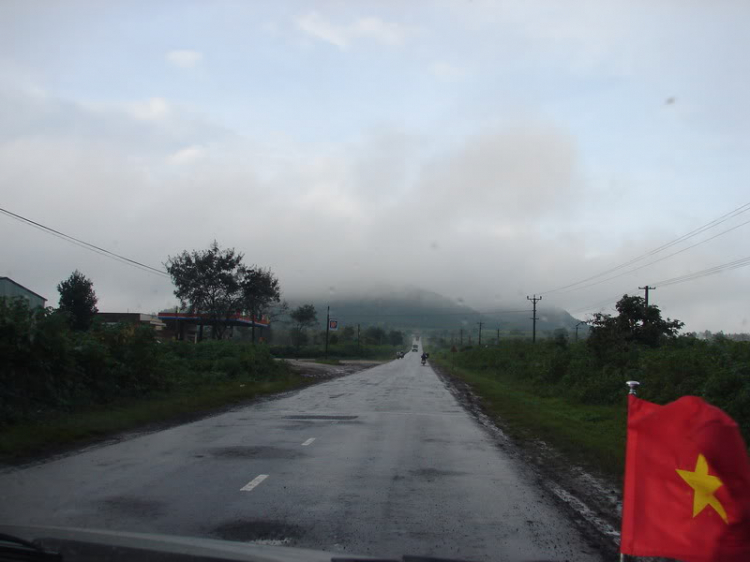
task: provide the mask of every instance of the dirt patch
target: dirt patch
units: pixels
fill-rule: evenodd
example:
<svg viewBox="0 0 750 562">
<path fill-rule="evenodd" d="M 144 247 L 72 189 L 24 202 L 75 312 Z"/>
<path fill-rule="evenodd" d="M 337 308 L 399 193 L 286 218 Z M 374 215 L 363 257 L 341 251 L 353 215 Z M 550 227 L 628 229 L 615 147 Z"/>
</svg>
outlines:
<svg viewBox="0 0 750 562">
<path fill-rule="evenodd" d="M 224 523 L 211 530 L 210 534 L 222 539 L 227 540 L 273 544 L 288 544 L 304 535 L 302 528 L 282 521 L 266 520 L 237 520 Z"/>
<path fill-rule="evenodd" d="M 432 368 L 457 400 L 491 436 L 498 447 L 510 457 L 520 459 L 533 470 L 533 475 L 538 482 L 584 531 L 584 536 L 606 556 L 616 559 L 619 552 L 619 533 L 621 506 L 621 490 L 618 484 L 601 475 L 594 475 L 573 464 L 563 455 L 542 441 L 524 441 L 512 439 L 504 429 L 502 421 L 490 415 L 483 406 L 482 399 L 476 395 L 468 384 L 433 364 Z"/>
<path fill-rule="evenodd" d="M 331 365 L 315 362 L 314 360 L 296 359 L 282 359 L 295 372 L 306 378 L 327 380 L 356 373 L 373 367 L 383 362 L 361 361 L 342 361 L 337 365 Z"/>
</svg>

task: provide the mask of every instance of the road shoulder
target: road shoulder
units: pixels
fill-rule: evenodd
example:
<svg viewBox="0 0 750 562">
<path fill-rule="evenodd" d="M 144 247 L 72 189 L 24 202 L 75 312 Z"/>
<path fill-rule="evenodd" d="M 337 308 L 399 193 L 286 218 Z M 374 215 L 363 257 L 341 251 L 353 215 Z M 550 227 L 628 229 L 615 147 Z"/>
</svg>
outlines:
<svg viewBox="0 0 750 562">
<path fill-rule="evenodd" d="M 432 368 L 457 400 L 476 421 L 492 438 L 495 443 L 504 453 L 525 463 L 532 471 L 540 486 L 547 490 L 566 513 L 579 525 L 598 548 L 614 557 L 619 551 L 619 531 L 621 507 L 621 492 L 618 484 L 600 474 L 593 474 L 572 463 L 561 453 L 542 441 L 521 441 L 510 437 L 501 420 L 489 413 L 483 405 L 481 397 L 476 394 L 469 385 L 433 363 Z"/>
</svg>

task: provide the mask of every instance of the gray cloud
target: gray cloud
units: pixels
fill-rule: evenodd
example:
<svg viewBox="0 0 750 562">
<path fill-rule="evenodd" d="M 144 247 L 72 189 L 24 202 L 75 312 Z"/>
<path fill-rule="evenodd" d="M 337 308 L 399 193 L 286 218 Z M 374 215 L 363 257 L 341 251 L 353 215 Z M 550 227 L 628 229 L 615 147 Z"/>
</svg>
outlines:
<svg viewBox="0 0 750 562">
<path fill-rule="evenodd" d="M 422 286 L 482 307 L 526 305 L 524 297 L 580 278 L 645 251 L 680 233 L 674 226 L 643 227 L 620 233 L 620 241 L 591 258 L 599 234 L 607 231 L 608 223 L 583 227 L 579 219 L 588 199 L 603 213 L 607 203 L 587 181 L 574 139 L 564 129 L 538 120 L 501 127 L 494 126 L 446 145 L 402 130 L 377 129 L 352 142 L 306 146 L 281 137 L 272 143 L 248 138 L 201 121 L 184 108 L 167 103 L 170 111 L 148 120 L 124 107 L 95 107 L 4 92 L 6 108 L 0 123 L 0 186 L 7 208 L 54 227 L 155 266 L 184 249 L 206 247 L 212 239 L 245 252 L 249 262 L 270 266 L 279 274 L 286 293 L 301 296 L 323 293 L 332 285 L 342 292 L 383 283 Z M 174 303 L 169 282 L 110 261 L 3 218 L 0 222 L 0 236 L 18 242 L 5 246 L 2 273 L 56 301 L 55 285 L 77 267 L 93 278 L 104 310 L 156 310 Z M 726 291 L 712 296 L 700 282 L 655 292 L 668 315 L 689 321 L 691 328 L 740 330 L 747 319 L 738 299 L 748 274 L 739 270 L 721 279 Z M 574 309 L 651 279 L 684 273 L 691 261 L 674 259 L 651 272 L 584 291 L 549 295 L 543 303 Z M 710 245 L 689 255 L 696 263 L 712 265 L 720 255 L 735 256 L 731 247 L 717 254 Z"/>
</svg>

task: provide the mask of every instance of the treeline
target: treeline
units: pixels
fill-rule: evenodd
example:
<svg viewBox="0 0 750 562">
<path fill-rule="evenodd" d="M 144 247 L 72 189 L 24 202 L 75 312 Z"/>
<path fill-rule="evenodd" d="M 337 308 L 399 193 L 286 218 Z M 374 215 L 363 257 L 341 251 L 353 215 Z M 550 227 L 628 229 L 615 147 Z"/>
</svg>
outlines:
<svg viewBox="0 0 750 562">
<path fill-rule="evenodd" d="M 362 329 L 358 337 L 356 328 L 352 326 L 346 326 L 339 330 L 328 333 L 329 345 L 346 344 L 352 343 L 356 345 L 358 341 L 361 346 L 402 346 L 406 345 L 406 336 L 403 331 L 397 330 L 386 331 L 384 328 L 373 326 Z M 274 335 L 274 343 L 283 345 L 304 346 L 317 346 L 325 343 L 326 331 L 309 329 L 300 331 L 296 326 L 289 330 L 276 329 Z"/>
<path fill-rule="evenodd" d="M 626 296 L 618 303 L 618 316 L 596 315 L 591 323 L 591 334 L 586 341 L 571 343 L 564 334 L 534 344 L 527 340 L 502 340 L 499 345 L 481 348 L 465 348 L 459 353 L 443 354 L 459 366 L 488 373 L 504 373 L 527 383 L 541 396 L 560 396 L 585 404 L 625 404 L 626 380 L 636 380 L 642 383 L 638 393 L 642 398 L 663 404 L 685 395 L 700 396 L 728 413 L 740 425 L 746 440 L 750 443 L 750 342 L 734 341 L 724 337 L 717 337 L 707 340 L 690 335 L 676 335 L 683 323 L 673 320 L 663 320 L 657 307 L 645 307 L 642 298 Z"/>
<path fill-rule="evenodd" d="M 386 331 L 383 327 L 372 326 L 360 331 L 358 342 L 357 330 L 351 326 L 346 326 L 340 330 L 328 333 L 328 357 L 340 358 L 384 359 L 393 357 L 396 351 L 405 350 L 406 338 L 404 332 L 397 330 Z M 325 344 L 326 334 L 325 330 L 306 331 L 295 328 L 288 332 L 276 332 L 273 342 L 270 349 L 273 355 L 279 357 L 295 357 L 316 358 L 325 356 Z"/>
<path fill-rule="evenodd" d="M 149 326 L 120 325 L 110 326 L 95 323 L 86 331 L 73 329 L 69 312 L 49 309 L 30 309 L 24 299 L 4 299 L 0 300 L 0 425 L 6 425 L 52 413 L 111 403 L 119 399 L 141 397 L 156 393 L 194 387 L 226 380 L 264 380 L 272 378 L 286 368 L 274 361 L 267 347 L 223 341 L 204 342 L 200 345 L 183 342 L 159 342 Z"/>
</svg>

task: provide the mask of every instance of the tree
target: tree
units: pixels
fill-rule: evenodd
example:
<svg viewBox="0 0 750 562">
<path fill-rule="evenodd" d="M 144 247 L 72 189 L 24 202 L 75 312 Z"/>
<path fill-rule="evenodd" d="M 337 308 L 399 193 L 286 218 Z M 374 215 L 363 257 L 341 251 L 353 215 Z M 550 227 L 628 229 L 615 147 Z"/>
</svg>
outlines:
<svg viewBox="0 0 750 562">
<path fill-rule="evenodd" d="M 340 340 L 345 342 L 354 341 L 356 334 L 356 329 L 352 326 L 346 326 L 341 330 Z"/>
<path fill-rule="evenodd" d="M 614 317 L 608 314 L 596 313 L 590 323 L 591 329 L 588 341 L 590 345 L 601 350 L 607 347 L 622 347 L 632 343 L 642 344 L 657 348 L 664 339 L 674 339 L 685 324 L 679 320 L 663 319 L 659 307 L 651 305 L 647 307 L 642 297 L 624 295 L 616 305 L 618 315 Z"/>
<path fill-rule="evenodd" d="M 96 305 L 98 300 L 94 291 L 92 281 L 76 269 L 69 278 L 58 284 L 57 289 L 60 294 L 59 305 L 59 311 L 67 314 L 72 330 L 85 331 L 89 329 L 98 311 Z"/>
<path fill-rule="evenodd" d="M 290 316 L 295 323 L 296 338 L 295 338 L 298 349 L 303 340 L 304 328 L 314 325 L 317 321 L 317 313 L 313 304 L 307 304 L 305 305 L 301 305 L 290 313 Z"/>
<path fill-rule="evenodd" d="M 252 342 L 255 343 L 255 318 L 258 318 L 268 312 L 272 304 L 281 302 L 281 296 L 278 280 L 271 270 L 254 266 L 245 272 L 241 284 L 241 288 L 243 296 L 243 303 L 245 307 L 249 312 L 253 320 L 252 331 Z"/>
<path fill-rule="evenodd" d="M 242 283 L 246 270 L 242 264 L 243 255 L 232 248 L 221 250 L 215 240 L 207 250 L 201 251 L 184 252 L 176 257 L 169 257 L 165 265 L 176 288 L 174 293 L 180 300 L 181 306 L 190 312 L 206 315 L 209 323 L 213 325 L 212 334 L 214 339 L 221 339 L 227 327 L 227 320 L 242 309 L 243 299 Z"/>
<path fill-rule="evenodd" d="M 404 335 L 402 331 L 391 330 L 388 335 L 388 342 L 394 346 L 398 346 L 403 345 L 404 341 Z"/>
<path fill-rule="evenodd" d="M 379 345 L 386 343 L 388 337 L 386 332 L 383 328 L 376 326 L 372 326 L 367 329 L 364 334 L 365 340 L 372 344 Z"/>
</svg>

